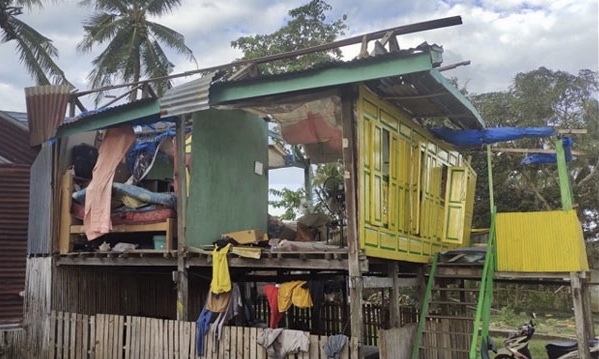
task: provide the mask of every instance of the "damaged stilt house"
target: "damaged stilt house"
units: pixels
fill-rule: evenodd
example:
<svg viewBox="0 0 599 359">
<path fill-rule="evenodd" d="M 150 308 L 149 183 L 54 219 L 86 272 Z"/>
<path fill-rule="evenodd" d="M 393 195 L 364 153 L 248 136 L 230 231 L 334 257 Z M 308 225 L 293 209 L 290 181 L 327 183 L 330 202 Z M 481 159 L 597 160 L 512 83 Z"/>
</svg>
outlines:
<svg viewBox="0 0 599 359">
<path fill-rule="evenodd" d="M 61 359 L 74 351 L 83 358 L 191 358 L 263 358 L 275 354 L 301 358 L 325 358 L 340 352 L 342 358 L 377 357 L 439 357 L 451 351 L 453 358 L 469 357 L 479 338 L 478 326 L 488 315 L 494 268 L 494 247 L 490 245 L 471 265 L 453 267 L 437 254 L 469 245 L 476 175 L 458 148 L 434 136 L 428 128 L 450 123 L 455 129 L 484 129 L 484 122 L 472 104 L 441 74 L 442 47 L 425 43 L 413 49 L 398 49 L 396 35 L 462 23 L 459 16 L 391 29 L 362 36 L 363 50 L 358 59 L 322 64 L 306 70 L 273 75 L 227 71 L 236 66 L 254 67 L 265 61 L 328 49 L 324 47 L 207 69 L 202 77 L 172 89 L 161 98 L 149 97 L 123 105 L 76 113 L 79 94 L 51 87 L 28 90 L 29 116 L 41 125 L 31 127 L 32 141 L 50 161 L 32 173 L 32 182 L 39 186 L 52 184 L 52 192 L 34 200 L 51 205 L 38 207 L 36 216 L 48 218 L 48 235 L 29 239 L 48 244 L 48 253 L 29 253 L 29 291 L 33 291 L 42 271 L 50 286 L 33 305 L 46 325 L 34 355 Z M 344 181 L 333 186 L 341 235 L 337 244 L 329 243 L 326 229 L 306 242 L 284 236 L 268 227 L 268 171 L 285 165 L 285 153 L 269 143 L 269 122 L 278 124 L 282 141 L 302 147 L 310 164 L 341 163 Z M 418 327 L 416 313 L 399 305 L 400 288 L 407 286 L 423 289 Z M 433 300 L 431 290 L 451 290 L 456 280 L 461 283 L 458 303 L 472 302 L 477 311 L 471 316 L 465 304 L 456 310 L 452 293 Z M 364 303 L 365 290 L 386 292 L 378 306 Z M 480 295 L 464 291 L 464 279 L 479 283 Z M 377 54 L 367 54 L 368 41 L 378 40 Z M 584 270 L 582 263 L 573 263 L 566 271 Z M 67 121 L 62 121 L 68 103 L 71 108 Z M 349 44 L 341 40 L 328 48 Z"/>
</svg>

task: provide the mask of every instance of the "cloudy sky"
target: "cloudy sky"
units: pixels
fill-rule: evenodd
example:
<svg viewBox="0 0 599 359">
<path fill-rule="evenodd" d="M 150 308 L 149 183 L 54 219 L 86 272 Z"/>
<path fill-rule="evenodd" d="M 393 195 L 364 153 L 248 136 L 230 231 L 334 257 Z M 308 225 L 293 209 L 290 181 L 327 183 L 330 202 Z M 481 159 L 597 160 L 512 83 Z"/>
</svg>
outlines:
<svg viewBox="0 0 599 359">
<path fill-rule="evenodd" d="M 400 48 L 414 47 L 424 40 L 444 46 L 444 65 L 470 59 L 471 65 L 446 72 L 446 76 L 455 76 L 473 93 L 506 90 L 517 72 L 525 72 L 544 66 L 554 70 L 563 70 L 575 73 L 584 68 L 598 71 L 598 4 L 598 0 L 416 0 L 328 0 L 333 9 L 328 15 L 333 21 L 346 13 L 349 28 L 346 37 L 402 25 L 456 15 L 462 16 L 463 25 L 398 37 Z M 182 6 L 169 15 L 155 20 L 183 34 L 189 47 L 193 50 L 200 68 L 230 62 L 242 55 L 230 47 L 230 42 L 241 36 L 273 33 L 287 22 L 287 10 L 306 4 L 310 0 L 182 0 Z M 54 41 L 60 52 L 58 63 L 65 71 L 70 81 L 80 90 L 87 90 L 86 77 L 91 67 L 91 60 L 98 52 L 87 55 L 78 54 L 75 49 L 82 36 L 81 22 L 91 14 L 91 9 L 78 6 L 78 0 L 60 0 L 56 3 L 24 14 L 20 18 Z M 25 111 L 24 87 L 31 86 L 33 82 L 18 61 L 13 44 L 4 42 L 0 47 L 0 110 Z M 175 73 L 194 69 L 196 65 L 174 56 L 170 59 L 176 64 Z M 357 54 L 357 46 L 344 48 L 347 59 Z M 182 78 L 179 83 L 194 79 Z"/>
<path fill-rule="evenodd" d="M 328 0 L 333 9 L 329 14 L 329 19 L 337 19 L 346 13 L 349 29 L 346 37 L 391 27 L 456 15 L 462 15 L 463 25 L 399 37 L 400 48 L 413 47 L 424 41 L 441 45 L 445 48 L 444 65 L 471 59 L 471 65 L 447 72 L 447 76 L 456 76 L 472 92 L 478 93 L 507 89 L 515 74 L 543 66 L 556 70 L 564 70 L 574 73 L 583 68 L 598 70 L 598 0 L 443 0 L 409 0 Z M 288 10 L 305 4 L 310 0 L 182 0 L 182 6 L 169 15 L 155 20 L 182 33 L 197 59 L 199 67 L 229 63 L 241 54 L 230 47 L 230 42 L 241 36 L 272 33 L 286 23 Z M 91 67 L 91 60 L 97 52 L 87 55 L 78 54 L 75 49 L 82 36 L 81 22 L 91 14 L 91 9 L 79 6 L 77 0 L 60 0 L 55 4 L 25 12 L 20 18 L 54 41 L 60 52 L 58 63 L 65 71 L 69 79 L 80 90 L 87 89 L 86 77 Z M 13 44 L 4 42 L 0 47 L 0 110 L 24 111 L 25 107 L 23 88 L 34 84 L 18 61 Z M 174 56 L 175 73 L 193 69 L 196 65 Z M 343 48 L 349 59 L 357 53 L 357 46 Z M 188 81 L 193 78 L 185 78 L 178 81 Z"/>
</svg>

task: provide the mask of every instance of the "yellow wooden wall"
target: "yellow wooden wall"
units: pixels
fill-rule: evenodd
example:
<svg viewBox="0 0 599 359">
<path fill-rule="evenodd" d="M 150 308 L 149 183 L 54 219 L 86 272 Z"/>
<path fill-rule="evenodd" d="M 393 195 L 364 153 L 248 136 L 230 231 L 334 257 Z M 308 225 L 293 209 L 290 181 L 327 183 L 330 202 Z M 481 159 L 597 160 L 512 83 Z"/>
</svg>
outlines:
<svg viewBox="0 0 599 359">
<path fill-rule="evenodd" d="M 496 213 L 497 265 L 499 271 L 536 272 L 558 272 L 581 271 L 589 269 L 584 240 L 580 223 L 574 210 L 566 211 L 531 212 L 523 213 Z"/>
<path fill-rule="evenodd" d="M 450 248 L 468 244 L 470 232 L 476 175 L 463 161 L 460 155 L 431 137 L 426 130 L 416 125 L 396 108 L 378 98 L 363 86 L 358 99 L 359 175 L 359 189 L 360 245 L 368 256 L 425 263 L 435 253 Z"/>
</svg>

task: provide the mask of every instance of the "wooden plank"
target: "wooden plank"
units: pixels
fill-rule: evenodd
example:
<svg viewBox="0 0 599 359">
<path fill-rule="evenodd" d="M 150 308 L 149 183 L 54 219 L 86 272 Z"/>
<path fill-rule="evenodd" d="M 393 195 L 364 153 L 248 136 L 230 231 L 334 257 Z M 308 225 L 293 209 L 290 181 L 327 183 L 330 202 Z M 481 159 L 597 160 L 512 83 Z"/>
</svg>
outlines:
<svg viewBox="0 0 599 359">
<path fill-rule="evenodd" d="M 63 312 L 58 312 L 57 315 L 57 337 L 56 344 L 57 342 L 56 353 L 56 358 L 59 359 L 63 359 L 63 330 L 64 326 L 63 319 L 64 321 L 64 316 Z"/>
<path fill-rule="evenodd" d="M 146 342 L 145 337 L 146 325 L 145 318 L 141 317 L 139 317 L 139 330 L 138 334 L 139 340 L 139 349 L 138 354 L 140 359 L 146 358 L 147 357 L 146 348 Z"/>
<path fill-rule="evenodd" d="M 582 287 L 580 277 L 580 273 L 576 272 L 572 272 L 570 276 L 574 311 L 576 327 L 576 335 L 578 344 L 578 348 L 583 348 L 580 353 L 582 358 L 590 358 L 589 346 L 587 344 L 589 339 L 586 334 L 590 331 L 585 328 L 585 316 L 582 295 Z"/>
<path fill-rule="evenodd" d="M 59 236 L 59 250 L 60 254 L 65 254 L 71 252 L 70 233 L 70 229 L 72 218 L 70 211 L 71 209 L 71 197 L 73 190 L 73 171 L 67 169 L 61 178 L 60 195 L 60 213 Z"/>
<path fill-rule="evenodd" d="M 122 359 L 123 359 L 123 350 L 124 344 L 123 340 L 125 333 L 125 317 L 120 315 L 118 317 L 118 326 L 117 347 L 117 354 L 118 354 L 117 358 Z"/>
<path fill-rule="evenodd" d="M 157 330 L 156 335 L 157 349 L 156 356 L 161 358 L 165 358 L 167 353 L 166 352 L 165 348 L 166 348 L 165 338 L 166 339 L 164 331 L 164 320 L 158 320 L 157 323 Z"/>
<path fill-rule="evenodd" d="M 83 347 L 82 330 L 82 314 L 75 313 L 73 320 L 74 320 L 74 332 L 75 339 L 74 337 L 73 344 L 72 359 L 78 359 L 83 357 L 81 352 Z"/>
<path fill-rule="evenodd" d="M 248 346 L 249 348 L 247 352 L 249 358 L 256 358 L 257 356 L 257 348 L 258 344 L 256 343 L 257 335 L 257 328 L 249 328 L 249 333 L 248 338 L 249 338 L 248 342 Z"/>
<path fill-rule="evenodd" d="M 321 358 L 326 358 L 326 356 L 323 351 L 322 349 L 326 343 L 328 339 L 328 337 L 326 336 L 319 336 L 318 341 L 319 339 L 318 346 L 319 350 L 319 354 Z"/>
<path fill-rule="evenodd" d="M 90 339 L 89 356 L 90 359 L 95 359 L 96 357 L 96 349 L 97 345 L 96 334 L 96 316 L 91 316 L 90 319 L 89 328 L 90 332 L 89 337 Z"/>
<path fill-rule="evenodd" d="M 168 347 L 167 358 L 171 359 L 174 358 L 174 350 L 175 352 L 174 343 L 174 336 L 173 321 L 169 320 L 168 319 L 167 323 Z"/>
<path fill-rule="evenodd" d="M 256 354 L 257 359 L 266 359 L 267 357 L 266 352 L 266 348 L 265 348 L 261 345 L 259 345 L 255 348 L 257 348 L 257 356 Z M 257 329 L 256 334 L 256 338 L 259 338 L 264 332 L 264 328 L 255 328 Z"/>
<path fill-rule="evenodd" d="M 124 358 L 127 359 L 131 359 L 131 316 L 126 316 L 125 319 L 125 334 L 124 353 L 125 351 Z"/>
<path fill-rule="evenodd" d="M 198 357 L 198 355 L 196 352 L 196 340 L 195 342 L 196 334 L 196 327 L 195 322 L 189 322 L 190 338 L 191 338 L 190 349 L 190 359 L 194 359 Z"/>
<path fill-rule="evenodd" d="M 320 357 L 319 336 L 315 335 L 310 335 L 309 338 L 310 345 L 309 346 L 308 357 L 312 359 L 319 359 Z"/>
<path fill-rule="evenodd" d="M 98 359 L 104 359 L 104 351 L 103 344 L 104 346 L 103 330 L 104 316 L 100 315 L 96 315 L 95 320 L 95 332 L 96 336 L 95 345 L 95 358 Z"/>
<path fill-rule="evenodd" d="M 132 326 L 133 330 L 132 332 L 131 355 L 131 359 L 141 359 L 140 354 L 140 344 L 141 339 L 140 332 L 141 322 L 141 318 L 139 317 L 133 317 L 132 320 Z"/>
<path fill-rule="evenodd" d="M 251 346 L 250 341 L 251 340 L 250 331 L 251 328 L 247 327 L 246 327 L 244 328 L 243 329 L 243 348 L 240 353 L 238 352 L 237 358 L 241 358 L 246 357 L 249 355 Z"/>
<path fill-rule="evenodd" d="M 190 341 L 191 343 L 190 334 L 189 324 L 188 322 L 180 321 L 179 324 L 179 329 L 181 333 L 180 344 L 181 359 L 189 359 L 190 357 Z"/>
<path fill-rule="evenodd" d="M 50 322 L 49 329 L 49 357 L 50 359 L 54 359 L 55 358 L 56 350 L 56 341 L 57 319 L 57 315 L 56 311 L 51 311 L 50 317 L 49 318 Z"/>
</svg>

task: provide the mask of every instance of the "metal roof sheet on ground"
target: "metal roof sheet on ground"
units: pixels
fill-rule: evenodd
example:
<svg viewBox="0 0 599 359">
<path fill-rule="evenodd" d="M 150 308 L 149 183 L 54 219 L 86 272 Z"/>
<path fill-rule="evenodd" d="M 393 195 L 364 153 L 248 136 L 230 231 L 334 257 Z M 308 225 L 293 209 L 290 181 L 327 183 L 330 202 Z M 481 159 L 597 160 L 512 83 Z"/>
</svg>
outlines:
<svg viewBox="0 0 599 359">
<path fill-rule="evenodd" d="M 209 109 L 209 94 L 211 83 L 216 73 L 212 72 L 200 78 L 172 88 L 166 91 L 164 95 L 160 100 L 160 105 L 161 117 L 176 116 Z"/>
</svg>

